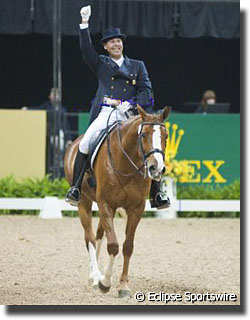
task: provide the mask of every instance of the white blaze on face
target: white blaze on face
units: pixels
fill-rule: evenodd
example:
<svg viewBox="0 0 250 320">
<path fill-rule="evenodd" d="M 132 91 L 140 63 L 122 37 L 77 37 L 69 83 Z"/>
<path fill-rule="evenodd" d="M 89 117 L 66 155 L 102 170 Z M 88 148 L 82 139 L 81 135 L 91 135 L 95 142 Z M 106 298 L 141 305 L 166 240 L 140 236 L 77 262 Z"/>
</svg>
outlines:
<svg viewBox="0 0 250 320">
<path fill-rule="evenodd" d="M 153 149 L 157 148 L 158 149 L 163 151 L 162 149 L 161 138 L 161 134 L 160 125 L 154 125 L 153 128 Z M 162 171 L 164 167 L 164 161 L 163 156 L 161 153 L 157 152 L 153 154 L 158 163 L 158 168 L 159 172 L 163 172 Z"/>
</svg>

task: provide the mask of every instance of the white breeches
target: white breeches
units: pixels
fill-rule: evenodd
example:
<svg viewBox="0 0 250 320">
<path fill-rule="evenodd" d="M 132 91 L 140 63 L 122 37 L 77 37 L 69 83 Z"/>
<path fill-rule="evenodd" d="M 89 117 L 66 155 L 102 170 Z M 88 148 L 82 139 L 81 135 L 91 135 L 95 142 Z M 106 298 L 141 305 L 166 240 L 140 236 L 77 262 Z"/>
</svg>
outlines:
<svg viewBox="0 0 250 320">
<path fill-rule="evenodd" d="M 111 125 L 118 120 L 123 121 L 127 119 L 124 113 L 120 113 L 118 110 L 113 111 L 113 108 L 103 106 L 98 116 L 91 124 L 88 128 L 84 136 L 80 142 L 79 147 L 80 152 L 86 154 L 90 153 L 89 152 L 89 144 L 92 137 L 97 131 L 101 130 L 106 128 L 109 115 L 112 111 L 112 114 L 109 119 L 109 123 L 107 124 Z"/>
</svg>

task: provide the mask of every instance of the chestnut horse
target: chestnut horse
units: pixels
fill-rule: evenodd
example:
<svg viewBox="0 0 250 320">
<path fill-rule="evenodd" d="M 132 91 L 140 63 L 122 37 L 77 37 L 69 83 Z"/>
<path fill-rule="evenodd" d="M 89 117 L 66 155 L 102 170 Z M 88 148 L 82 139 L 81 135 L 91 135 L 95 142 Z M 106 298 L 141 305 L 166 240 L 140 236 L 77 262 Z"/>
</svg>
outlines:
<svg viewBox="0 0 250 320">
<path fill-rule="evenodd" d="M 94 162 L 93 172 L 96 182 L 95 188 L 88 182 L 91 175 L 90 171 L 86 171 L 82 184 L 81 198 L 78 207 L 80 219 L 84 229 L 86 246 L 89 253 L 91 269 L 89 279 L 93 286 L 98 287 L 103 292 L 108 292 L 111 286 L 111 280 L 115 258 L 118 253 L 119 247 L 114 227 L 113 219 L 116 211 L 124 214 L 126 219 L 125 238 L 123 245 L 123 267 L 120 279 L 119 297 L 132 296 L 128 284 L 128 273 L 130 258 L 132 254 L 135 231 L 144 211 L 146 200 L 149 193 L 152 179 L 159 181 L 165 169 L 164 160 L 164 153 L 168 134 L 163 122 L 168 116 L 171 108 L 166 107 L 161 114 L 148 114 L 138 105 L 139 114 L 123 122 L 111 132 L 109 138 L 103 142 Z M 65 155 L 65 172 L 67 180 L 70 184 L 72 180 L 73 165 L 81 137 L 78 137 L 68 149 Z M 107 238 L 107 248 L 109 260 L 102 276 L 98 266 L 98 260 L 104 233 Z M 94 200 L 97 204 L 99 209 L 99 222 L 95 236 L 92 226 L 92 204 Z"/>
</svg>

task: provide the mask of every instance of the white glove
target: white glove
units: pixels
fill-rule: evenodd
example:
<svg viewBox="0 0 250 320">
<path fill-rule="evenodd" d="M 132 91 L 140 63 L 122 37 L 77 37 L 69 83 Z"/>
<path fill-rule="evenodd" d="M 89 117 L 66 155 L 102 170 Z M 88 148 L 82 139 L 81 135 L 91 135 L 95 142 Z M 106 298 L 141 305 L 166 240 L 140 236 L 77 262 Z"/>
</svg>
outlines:
<svg viewBox="0 0 250 320">
<path fill-rule="evenodd" d="M 121 103 L 117 106 L 117 110 L 118 110 L 120 114 L 125 114 L 127 117 L 128 118 L 134 115 L 133 110 L 132 112 L 133 106 L 129 103 L 131 102 L 125 101 Z"/>
<path fill-rule="evenodd" d="M 103 99 L 103 103 L 109 105 L 114 106 L 118 106 L 120 104 L 120 100 L 112 99 L 108 97 L 104 97 Z"/>
<path fill-rule="evenodd" d="M 80 11 L 81 16 L 83 21 L 88 21 L 91 14 L 91 7 L 89 4 L 88 6 L 82 7 Z"/>
</svg>

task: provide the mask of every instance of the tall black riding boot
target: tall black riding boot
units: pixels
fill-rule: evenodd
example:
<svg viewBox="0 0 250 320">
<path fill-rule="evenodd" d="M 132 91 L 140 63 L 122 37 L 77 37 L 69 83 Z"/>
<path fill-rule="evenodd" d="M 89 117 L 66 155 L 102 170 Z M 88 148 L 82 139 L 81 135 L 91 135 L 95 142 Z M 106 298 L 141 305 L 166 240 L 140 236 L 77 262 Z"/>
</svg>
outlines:
<svg viewBox="0 0 250 320">
<path fill-rule="evenodd" d="M 160 182 L 153 180 L 152 181 L 150 193 L 150 203 L 152 208 L 155 208 L 162 209 L 170 207 L 170 199 L 161 191 L 160 186 Z"/>
<path fill-rule="evenodd" d="M 75 161 L 73 173 L 73 180 L 71 188 L 68 191 L 64 200 L 74 206 L 77 206 L 80 200 L 81 188 L 82 181 L 84 174 L 88 168 L 89 167 L 88 162 L 88 154 L 86 154 L 82 153 L 78 150 Z"/>
</svg>

